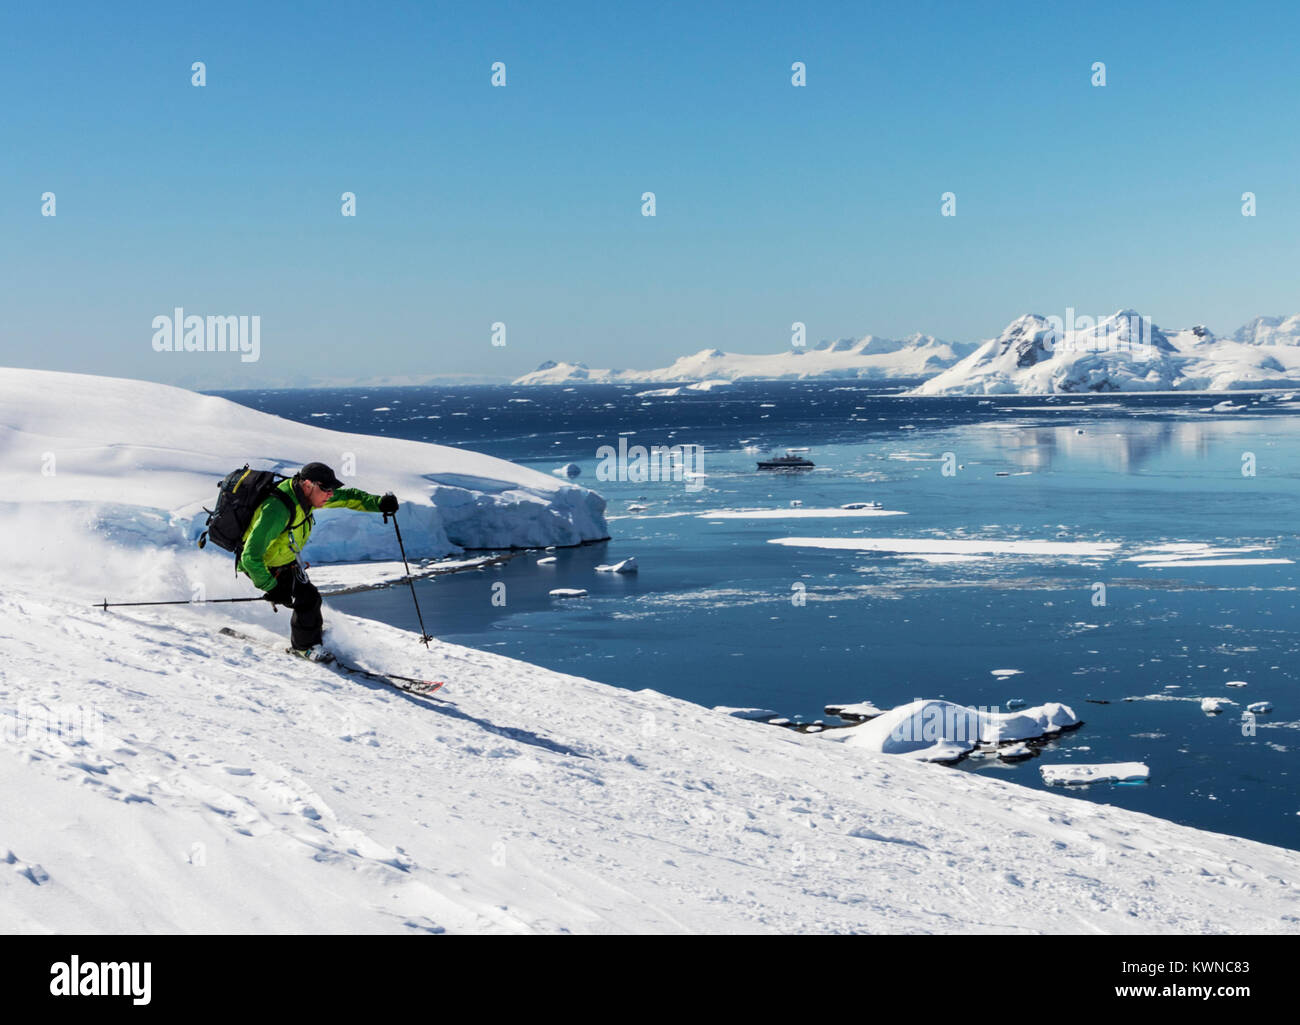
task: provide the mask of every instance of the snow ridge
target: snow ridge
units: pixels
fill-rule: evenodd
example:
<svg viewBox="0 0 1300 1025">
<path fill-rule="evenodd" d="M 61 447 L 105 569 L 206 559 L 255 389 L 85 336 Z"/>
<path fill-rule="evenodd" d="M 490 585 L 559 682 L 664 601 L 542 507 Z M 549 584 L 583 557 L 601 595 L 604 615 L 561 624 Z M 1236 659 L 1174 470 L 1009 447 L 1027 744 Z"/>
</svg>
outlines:
<svg viewBox="0 0 1300 1025">
<path fill-rule="evenodd" d="M 325 461 L 350 485 L 379 494 L 390 489 L 399 496 L 404 539 L 413 558 L 440 557 L 467 548 L 571 545 L 608 536 L 600 494 L 500 459 L 440 445 L 334 431 L 284 420 L 223 399 L 157 384 L 84 375 L 0 368 L 0 441 L 7 451 L 0 478 L 5 494 L 52 505 L 52 516 L 74 509 L 103 534 L 125 541 L 188 547 L 202 531 L 222 477 L 243 464 L 290 474 L 309 461 Z M 310 543 L 314 561 L 337 561 L 394 557 L 393 529 L 379 517 L 346 510 L 322 510 Z M 231 558 L 214 550 L 210 557 Z"/>
</svg>

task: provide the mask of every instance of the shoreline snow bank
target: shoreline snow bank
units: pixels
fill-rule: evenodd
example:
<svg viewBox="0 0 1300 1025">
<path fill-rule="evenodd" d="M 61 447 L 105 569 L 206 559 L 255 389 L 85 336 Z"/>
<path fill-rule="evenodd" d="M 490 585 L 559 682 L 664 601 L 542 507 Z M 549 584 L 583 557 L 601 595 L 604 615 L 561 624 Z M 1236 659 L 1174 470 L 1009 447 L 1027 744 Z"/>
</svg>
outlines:
<svg viewBox="0 0 1300 1025">
<path fill-rule="evenodd" d="M 607 537 L 604 499 L 595 492 L 495 457 L 435 444 L 340 432 L 285 420 L 223 399 L 147 382 L 66 373 L 0 368 L 0 407 L 6 414 L 0 437 L 7 454 L 0 477 L 5 495 L 21 495 L 24 503 L 53 503 L 75 510 L 107 536 L 129 542 L 181 547 L 195 543 L 223 476 L 243 464 L 290 474 L 309 461 L 325 461 L 350 485 L 376 493 L 392 490 L 402 502 L 401 521 L 408 554 L 415 558 L 440 557 L 468 548 L 515 548 L 574 545 Z M 379 517 L 345 510 L 321 510 L 310 544 L 310 558 L 322 562 L 393 558 L 393 530 Z M 0 512 L 13 512 L 14 503 L 0 503 Z"/>
</svg>

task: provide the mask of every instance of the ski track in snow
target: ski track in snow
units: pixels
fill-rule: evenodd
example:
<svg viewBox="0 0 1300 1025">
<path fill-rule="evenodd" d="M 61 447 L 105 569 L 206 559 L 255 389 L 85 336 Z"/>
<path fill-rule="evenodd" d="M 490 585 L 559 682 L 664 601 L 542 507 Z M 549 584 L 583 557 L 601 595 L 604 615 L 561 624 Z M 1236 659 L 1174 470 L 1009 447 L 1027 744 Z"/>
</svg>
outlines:
<svg viewBox="0 0 1300 1025">
<path fill-rule="evenodd" d="M 1142 815 L 931 766 L 915 765 L 734 718 L 648 691 L 631 693 L 454 645 L 437 643 L 426 656 L 411 634 L 326 610 L 335 650 L 371 667 L 447 679 L 442 701 L 417 698 L 217 634 L 227 624 L 267 640 L 281 636 L 287 620 L 259 607 L 239 618 L 214 610 L 109 612 L 10 591 L 0 598 L 0 713 L 5 717 L 0 842 L 13 871 L 0 874 L 0 928 L 6 931 L 243 932 L 1163 932 L 1300 931 L 1300 853 L 1198 831 Z M 37 709 L 101 712 L 102 730 L 50 731 Z"/>
</svg>

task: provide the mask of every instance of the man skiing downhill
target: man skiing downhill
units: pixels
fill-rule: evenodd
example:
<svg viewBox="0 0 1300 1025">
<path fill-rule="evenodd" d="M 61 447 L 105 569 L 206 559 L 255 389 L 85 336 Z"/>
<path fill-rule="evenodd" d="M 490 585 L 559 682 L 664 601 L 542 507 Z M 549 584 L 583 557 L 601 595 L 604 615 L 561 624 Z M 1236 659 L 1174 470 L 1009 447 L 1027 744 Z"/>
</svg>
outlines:
<svg viewBox="0 0 1300 1025">
<path fill-rule="evenodd" d="M 328 465 L 313 461 L 276 487 L 259 506 L 243 536 L 243 543 L 237 566 L 263 592 L 265 600 L 291 608 L 291 649 L 294 654 L 314 661 L 329 662 L 334 657 L 322 647 L 321 595 L 308 579 L 298 558 L 314 527 L 314 509 L 344 507 L 362 511 L 388 514 L 397 512 L 399 502 L 391 492 L 380 497 L 355 488 L 345 488 Z"/>
</svg>

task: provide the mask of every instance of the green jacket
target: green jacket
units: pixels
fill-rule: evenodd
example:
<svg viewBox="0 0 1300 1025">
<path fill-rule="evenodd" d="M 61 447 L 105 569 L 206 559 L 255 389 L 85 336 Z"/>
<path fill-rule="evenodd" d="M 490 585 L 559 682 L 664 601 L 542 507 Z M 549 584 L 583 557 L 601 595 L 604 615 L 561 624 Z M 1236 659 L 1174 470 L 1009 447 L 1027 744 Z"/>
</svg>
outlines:
<svg viewBox="0 0 1300 1025">
<path fill-rule="evenodd" d="M 310 536 L 314 523 L 312 511 L 301 494 L 294 489 L 293 479 L 280 482 L 277 489 L 294 499 L 293 522 L 290 526 L 290 512 L 279 498 L 270 496 L 260 505 L 243 537 L 243 546 L 237 568 L 246 574 L 259 589 L 267 591 L 275 586 L 276 580 L 271 570 L 294 562 L 298 557 L 294 549 L 301 551 Z M 344 507 L 369 512 L 379 512 L 379 496 L 352 488 L 339 488 L 322 508 Z"/>
</svg>

